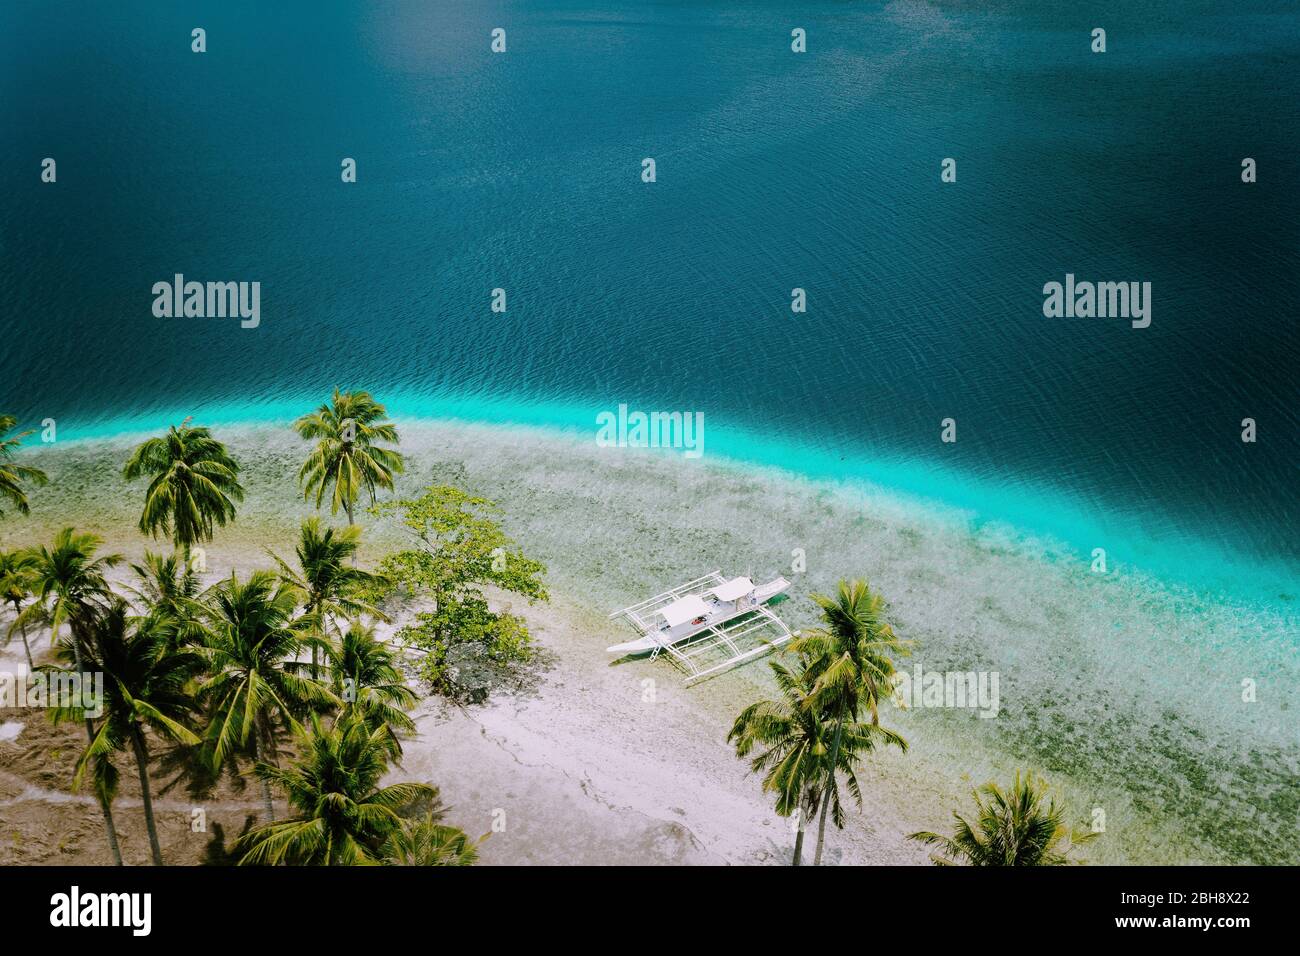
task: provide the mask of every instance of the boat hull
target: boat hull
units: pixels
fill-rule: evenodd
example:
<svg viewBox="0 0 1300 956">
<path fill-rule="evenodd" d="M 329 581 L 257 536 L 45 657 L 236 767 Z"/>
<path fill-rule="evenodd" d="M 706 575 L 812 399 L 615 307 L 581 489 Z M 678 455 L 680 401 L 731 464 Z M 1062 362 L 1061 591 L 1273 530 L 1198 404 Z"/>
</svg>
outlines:
<svg viewBox="0 0 1300 956">
<path fill-rule="evenodd" d="M 623 655 L 632 655 L 648 653 L 660 645 L 650 637 L 645 637 L 608 647 L 606 652 Z"/>
</svg>

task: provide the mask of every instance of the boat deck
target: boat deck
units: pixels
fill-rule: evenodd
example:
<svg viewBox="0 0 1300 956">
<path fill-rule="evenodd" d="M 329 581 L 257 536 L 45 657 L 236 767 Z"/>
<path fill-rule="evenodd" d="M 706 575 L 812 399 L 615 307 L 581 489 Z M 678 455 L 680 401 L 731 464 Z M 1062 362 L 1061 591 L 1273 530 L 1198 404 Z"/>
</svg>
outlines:
<svg viewBox="0 0 1300 956">
<path fill-rule="evenodd" d="M 697 624 L 693 621 L 673 627 L 656 626 L 656 614 L 664 608 L 692 595 L 701 596 L 726 582 L 720 571 L 716 570 L 691 581 L 610 615 L 610 619 L 625 618 L 642 635 L 654 644 L 651 660 L 664 654 L 685 673 L 687 686 L 762 656 L 788 642 L 794 636 L 781 618 L 761 603 L 727 609 L 724 602 L 714 602 L 720 606 L 712 613 L 724 615 Z"/>
</svg>

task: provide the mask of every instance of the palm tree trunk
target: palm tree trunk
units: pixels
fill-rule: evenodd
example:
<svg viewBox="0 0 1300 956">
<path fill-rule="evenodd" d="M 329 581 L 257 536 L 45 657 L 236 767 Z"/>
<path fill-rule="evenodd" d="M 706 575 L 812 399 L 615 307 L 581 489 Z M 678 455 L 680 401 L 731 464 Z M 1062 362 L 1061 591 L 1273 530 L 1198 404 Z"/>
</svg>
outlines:
<svg viewBox="0 0 1300 956">
<path fill-rule="evenodd" d="M 112 857 L 116 866 L 124 866 L 123 862 L 110 805 L 101 795 L 100 802 L 102 814 L 104 818 L 106 833 Z"/>
<path fill-rule="evenodd" d="M 275 818 L 273 799 L 269 781 L 262 779 L 261 782 L 264 800 L 268 817 L 268 822 L 274 822 Z M 261 751 L 261 742 L 260 727 L 254 728 L 254 754 L 257 762 L 262 762 Z"/>
<path fill-rule="evenodd" d="M 344 505 L 348 520 L 348 525 L 351 526 L 354 524 L 352 503 L 346 501 Z M 355 568 L 357 564 L 357 556 L 355 550 L 351 557 L 351 565 Z"/>
<path fill-rule="evenodd" d="M 124 866 L 121 854 L 110 804 L 102 793 L 98 795 L 102 813 L 105 821 L 106 835 L 115 866 Z M 78 676 L 83 673 L 82 661 L 80 649 L 80 640 L 76 632 L 72 630 L 70 637 L 74 654 L 74 663 Z M 86 717 L 84 722 L 88 743 L 93 743 L 95 734 L 91 717 Z"/>
<path fill-rule="evenodd" d="M 842 712 L 837 721 L 830 756 L 830 763 L 827 780 L 822 800 L 814 862 L 814 866 L 821 866 L 826 823 L 833 790 L 835 786 L 835 775 L 840 747 L 844 716 Z"/>
<path fill-rule="evenodd" d="M 802 850 L 806 837 L 807 832 L 805 826 L 806 821 L 816 816 L 818 812 L 818 798 L 814 789 L 810 786 L 806 791 L 799 809 L 798 827 L 796 837 L 793 866 L 802 866 Z"/>
<path fill-rule="evenodd" d="M 313 643 L 312 652 L 312 667 L 311 671 L 313 680 L 319 680 L 318 663 L 318 649 Z M 314 611 L 317 621 L 317 630 L 319 635 L 323 637 L 325 632 L 325 626 L 319 605 L 315 605 Z"/>
<path fill-rule="evenodd" d="M 131 736 L 137 764 L 142 794 L 143 806 L 154 865 L 164 866 L 157 833 L 152 803 L 148 767 L 148 754 L 146 744 L 138 724 L 132 727 Z"/>
<path fill-rule="evenodd" d="M 25 623 L 20 625 L 20 631 L 26 655 L 29 676 L 34 673 L 34 663 L 26 633 Z M 19 604 L 15 603 L 16 611 Z"/>
</svg>

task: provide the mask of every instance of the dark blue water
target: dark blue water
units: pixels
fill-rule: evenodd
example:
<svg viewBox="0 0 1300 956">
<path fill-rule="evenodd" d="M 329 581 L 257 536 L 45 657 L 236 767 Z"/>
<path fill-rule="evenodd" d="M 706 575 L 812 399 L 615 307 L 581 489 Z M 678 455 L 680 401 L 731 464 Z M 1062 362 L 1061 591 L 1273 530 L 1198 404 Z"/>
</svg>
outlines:
<svg viewBox="0 0 1300 956">
<path fill-rule="evenodd" d="M 1050 526 L 1063 506 L 1081 523 L 1176 556 L 1227 552 L 1294 570 L 1297 554 L 1298 388 L 1300 16 L 1294 3 L 629 3 L 388 3 L 381 5 L 8 2 L 0 10 L 0 350 L 0 409 L 31 423 L 54 416 L 67 436 L 128 419 L 160 423 L 187 413 L 212 422 L 233 408 L 279 414 L 338 385 L 371 388 L 400 414 L 471 402 L 502 417 L 583 420 L 616 406 L 703 411 L 723 450 L 827 474 L 913 475 L 913 489 L 958 501 L 986 517 Z M 233 320 L 155 319 L 150 286 L 180 271 L 190 279 L 261 281 L 262 326 L 242 331 Z M 1082 279 L 1152 282 L 1153 325 L 1138 331 L 1121 319 L 1044 319 L 1042 285 L 1070 272 Z M 790 313 L 791 288 L 808 289 L 808 314 Z M 790 29 L 808 30 L 809 53 L 790 53 Z M 341 158 L 358 159 L 358 183 L 340 183 Z M 1089 52 L 1092 27 L 1108 30 L 1108 53 Z M 43 157 L 57 158 L 58 184 L 38 180 Z M 508 53 L 489 52 L 491 28 L 507 29 Z M 942 158 L 957 158 L 958 182 L 940 183 Z M 207 29 L 208 53 L 189 51 L 194 26 Z M 493 287 L 507 289 L 508 312 L 488 310 Z M 1244 156 L 1258 161 L 1259 182 L 1240 182 Z M 938 441 L 945 417 L 958 421 L 957 444 Z M 1258 443 L 1239 440 L 1244 417 L 1258 421 Z M 657 159 L 658 183 L 639 180 L 645 156 Z"/>
</svg>

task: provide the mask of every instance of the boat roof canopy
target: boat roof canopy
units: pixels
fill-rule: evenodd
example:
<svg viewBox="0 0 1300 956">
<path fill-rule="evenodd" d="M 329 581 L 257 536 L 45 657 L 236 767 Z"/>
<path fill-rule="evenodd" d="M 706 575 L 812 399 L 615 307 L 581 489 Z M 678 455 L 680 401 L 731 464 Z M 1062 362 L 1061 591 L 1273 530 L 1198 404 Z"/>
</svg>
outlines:
<svg viewBox="0 0 1300 956">
<path fill-rule="evenodd" d="M 754 591 L 755 586 L 749 577 L 736 577 L 712 589 L 712 593 L 721 601 L 734 601 Z"/>
<path fill-rule="evenodd" d="M 662 608 L 659 613 L 663 616 L 669 627 L 673 627 L 709 613 L 709 608 L 698 595 L 688 595 Z"/>
</svg>

